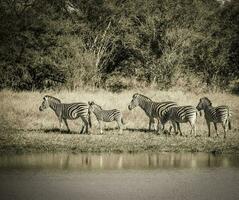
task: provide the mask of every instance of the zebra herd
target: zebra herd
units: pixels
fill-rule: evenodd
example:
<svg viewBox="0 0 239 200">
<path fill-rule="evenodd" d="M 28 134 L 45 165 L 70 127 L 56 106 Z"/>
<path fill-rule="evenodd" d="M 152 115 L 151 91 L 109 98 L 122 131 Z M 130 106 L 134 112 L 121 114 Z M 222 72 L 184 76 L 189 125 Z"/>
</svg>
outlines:
<svg viewBox="0 0 239 200">
<path fill-rule="evenodd" d="M 198 112 L 203 110 L 205 118 L 208 128 L 208 136 L 210 137 L 211 133 L 210 128 L 211 121 L 213 123 L 216 131 L 216 135 L 218 136 L 217 123 L 221 123 L 224 131 L 224 137 L 225 139 L 228 128 L 231 129 L 231 122 L 230 120 L 231 116 L 230 111 L 228 106 L 222 105 L 224 106 L 213 107 L 211 101 L 206 97 L 200 99 L 198 105 L 195 107 L 190 105 L 186 106 L 179 106 L 176 102 L 170 101 L 160 102 L 156 102 L 145 96 L 137 93 L 132 96 L 132 99 L 127 109 L 131 110 L 138 106 L 145 112 L 149 119 L 149 125 L 148 129 L 151 130 L 153 123 L 154 127 L 154 130 L 158 132 L 165 130 L 165 125 L 169 120 L 172 124 L 169 130 L 171 133 L 172 126 L 176 135 L 179 132 L 181 136 L 183 135 L 180 126 L 181 123 L 189 123 L 191 127 L 191 135 L 193 132 L 196 137 L 196 123 Z M 74 120 L 80 117 L 84 123 L 80 133 L 88 133 L 88 128 L 92 126 L 91 121 L 91 116 L 93 112 L 99 124 L 100 132 L 103 133 L 102 126 L 102 122 L 109 122 L 116 121 L 120 130 L 120 133 L 122 133 L 124 123 L 123 118 L 122 111 L 115 109 L 109 110 L 105 110 L 100 106 L 92 101 L 87 103 L 78 102 L 80 103 L 71 103 L 69 104 L 63 103 L 58 99 L 54 97 L 46 95 L 48 96 L 44 96 L 43 101 L 39 108 L 40 112 L 49 107 L 53 110 L 58 118 L 61 130 L 63 126 L 62 120 L 66 126 L 68 131 L 70 131 L 67 120 Z M 155 118 L 158 121 L 155 124 Z"/>
</svg>

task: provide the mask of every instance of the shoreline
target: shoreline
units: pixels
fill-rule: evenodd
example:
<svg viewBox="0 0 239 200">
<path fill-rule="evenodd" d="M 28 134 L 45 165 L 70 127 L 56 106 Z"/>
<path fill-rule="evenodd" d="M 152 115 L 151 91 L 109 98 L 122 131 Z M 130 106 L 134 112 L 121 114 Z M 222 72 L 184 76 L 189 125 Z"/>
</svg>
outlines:
<svg viewBox="0 0 239 200">
<path fill-rule="evenodd" d="M 56 129 L 48 130 L 15 130 L 14 129 L 10 131 L 2 130 L 0 134 L 0 155 L 6 155 L 30 153 L 47 153 L 54 152 L 85 153 L 144 153 L 175 152 L 182 152 L 197 153 L 195 152 L 218 154 L 239 154 L 239 139 L 235 133 L 229 134 L 227 139 L 225 141 L 222 137 L 218 138 L 201 136 L 196 137 L 192 136 L 185 137 L 172 135 L 168 136 L 164 135 L 159 135 L 152 132 L 134 131 L 125 130 L 121 136 L 117 130 L 104 133 L 103 135 L 98 134 L 82 135 L 75 132 L 71 133 L 60 132 Z"/>
</svg>

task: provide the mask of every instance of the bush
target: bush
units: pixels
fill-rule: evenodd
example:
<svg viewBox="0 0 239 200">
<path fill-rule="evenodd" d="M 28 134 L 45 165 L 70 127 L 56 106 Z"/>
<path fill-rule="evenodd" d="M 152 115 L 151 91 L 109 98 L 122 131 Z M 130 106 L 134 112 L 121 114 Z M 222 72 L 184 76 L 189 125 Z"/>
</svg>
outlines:
<svg viewBox="0 0 239 200">
<path fill-rule="evenodd" d="M 132 79 L 145 85 L 155 85 L 160 88 L 166 89 L 176 86 L 178 82 L 190 89 L 189 81 L 195 87 L 220 88 L 226 90 L 233 88 L 232 84 L 236 83 L 239 77 L 239 49 L 238 45 L 239 32 L 239 3 L 235 0 L 226 3 L 222 5 L 217 0 L 207 1 L 172 0 L 126 1 L 117 0 L 113 1 L 101 0 L 93 1 L 65 0 L 51 0 L 37 1 L 31 0 L 27 2 L 19 0 L 15 1 L 5 0 L 0 2 L 0 11 L 1 15 L 0 22 L 0 88 L 10 88 L 20 90 L 28 90 L 61 87 L 65 87 L 72 90 L 87 86 L 109 88 L 116 91 L 129 88 Z"/>
</svg>

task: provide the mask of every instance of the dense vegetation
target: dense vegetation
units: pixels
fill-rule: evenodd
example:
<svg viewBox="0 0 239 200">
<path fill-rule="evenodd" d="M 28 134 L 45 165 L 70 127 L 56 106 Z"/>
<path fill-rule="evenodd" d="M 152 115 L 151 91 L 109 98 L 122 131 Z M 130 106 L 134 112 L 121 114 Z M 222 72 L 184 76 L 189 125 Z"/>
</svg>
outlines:
<svg viewBox="0 0 239 200">
<path fill-rule="evenodd" d="M 218 88 L 239 90 L 239 2 L 235 0 L 222 4 L 215 0 L 124 0 L 0 0 L 0 88 L 9 88 L 19 90 L 31 90 L 55 87 L 65 87 L 69 89 L 73 89 L 85 86 L 102 87 L 114 90 L 121 88 L 136 87 L 138 83 L 148 85 L 154 85 L 161 88 L 169 88 L 175 86 L 181 86 L 189 89 L 197 87 Z"/>
</svg>

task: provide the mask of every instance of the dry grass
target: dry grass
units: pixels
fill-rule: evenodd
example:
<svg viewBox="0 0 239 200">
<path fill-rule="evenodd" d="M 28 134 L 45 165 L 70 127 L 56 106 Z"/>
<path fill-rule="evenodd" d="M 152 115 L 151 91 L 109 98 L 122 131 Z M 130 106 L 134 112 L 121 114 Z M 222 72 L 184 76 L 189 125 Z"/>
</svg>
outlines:
<svg viewBox="0 0 239 200">
<path fill-rule="evenodd" d="M 103 90 L 91 91 L 77 91 L 73 92 L 63 91 L 58 92 L 50 91 L 46 93 L 32 92 L 22 92 L 18 93 L 10 91 L 4 91 L 0 92 L 0 109 L 1 107 L 0 118 L 1 122 L 0 129 L 0 152 L 6 152 L 45 151 L 71 151 L 80 152 L 85 151 L 98 152 L 107 151 L 128 152 L 151 151 L 189 151 L 193 152 L 197 151 L 206 152 L 239 152 L 239 129 L 238 125 L 239 115 L 239 97 L 234 95 L 219 93 L 197 95 L 192 93 L 186 93 L 178 91 L 161 91 L 144 89 L 140 91 L 127 91 L 117 94 L 108 92 Z M 186 137 L 158 135 L 144 130 L 148 127 L 148 119 L 144 113 L 139 107 L 130 112 L 127 108 L 132 96 L 136 92 L 142 93 L 147 96 L 151 97 L 156 101 L 172 100 L 178 102 L 179 105 L 197 105 L 199 98 L 203 96 L 209 97 L 215 105 L 228 104 L 233 112 L 232 124 L 233 130 L 229 132 L 226 142 L 222 138 L 222 128 L 218 127 L 221 134 L 221 138 L 207 138 L 207 128 L 203 117 L 200 117 L 197 122 L 197 129 L 200 136 L 196 138 L 190 136 Z M 127 128 L 122 135 L 118 135 L 118 130 L 114 129 L 117 123 L 109 123 L 105 124 L 106 129 L 103 135 L 99 135 L 99 132 L 95 118 L 93 118 L 93 127 L 91 130 L 91 135 L 80 135 L 78 134 L 82 124 L 80 120 L 68 121 L 73 134 L 68 134 L 58 131 L 58 121 L 53 111 L 49 109 L 43 112 L 39 112 L 39 107 L 45 94 L 51 95 L 61 99 L 64 102 L 87 102 L 93 100 L 105 109 L 110 109 L 115 108 L 120 109 L 123 113 Z M 189 135 L 189 125 L 182 124 L 182 131 Z"/>
</svg>

